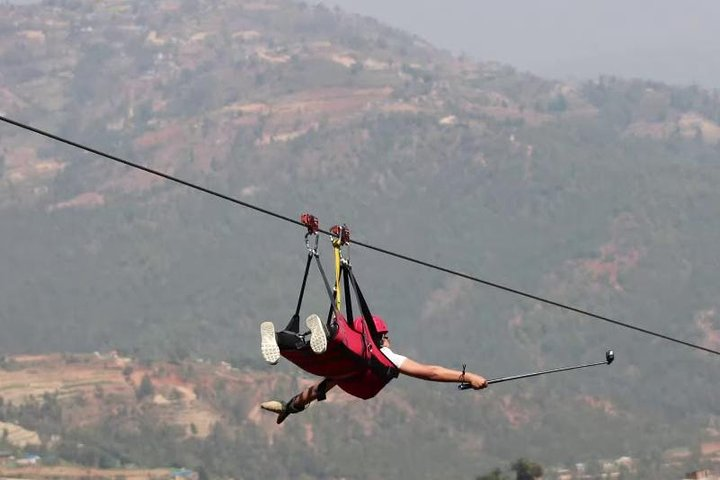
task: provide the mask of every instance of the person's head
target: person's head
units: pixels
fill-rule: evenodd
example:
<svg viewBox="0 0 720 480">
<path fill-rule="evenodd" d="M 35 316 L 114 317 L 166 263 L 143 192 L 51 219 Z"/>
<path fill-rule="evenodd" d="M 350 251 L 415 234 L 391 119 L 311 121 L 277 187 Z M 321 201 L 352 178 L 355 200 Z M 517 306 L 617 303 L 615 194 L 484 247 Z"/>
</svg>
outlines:
<svg viewBox="0 0 720 480">
<path fill-rule="evenodd" d="M 384 320 L 380 316 L 374 315 L 372 317 L 375 327 L 377 331 L 380 336 L 381 347 L 389 347 L 390 345 L 389 334 L 389 330 Z"/>
</svg>

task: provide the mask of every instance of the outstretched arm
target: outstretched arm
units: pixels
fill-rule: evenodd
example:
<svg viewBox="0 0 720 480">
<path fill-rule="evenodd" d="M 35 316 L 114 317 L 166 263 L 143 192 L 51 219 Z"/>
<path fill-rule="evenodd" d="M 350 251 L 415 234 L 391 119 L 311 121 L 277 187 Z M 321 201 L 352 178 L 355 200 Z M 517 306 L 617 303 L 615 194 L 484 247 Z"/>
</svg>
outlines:
<svg viewBox="0 0 720 480">
<path fill-rule="evenodd" d="M 465 382 L 471 385 L 473 389 L 481 389 L 487 387 L 487 383 L 486 379 L 479 375 L 466 371 L 463 376 L 463 372 L 446 368 L 441 366 L 421 364 L 408 358 L 401 365 L 399 369 L 402 374 L 429 381 L 438 382 Z"/>
</svg>

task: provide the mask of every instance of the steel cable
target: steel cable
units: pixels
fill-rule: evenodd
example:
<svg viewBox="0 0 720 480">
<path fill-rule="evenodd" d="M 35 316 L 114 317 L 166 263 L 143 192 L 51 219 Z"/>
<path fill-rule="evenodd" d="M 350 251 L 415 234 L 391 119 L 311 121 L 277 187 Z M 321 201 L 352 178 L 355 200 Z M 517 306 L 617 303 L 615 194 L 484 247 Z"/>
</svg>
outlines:
<svg viewBox="0 0 720 480">
<path fill-rule="evenodd" d="M 362 242 L 351 240 L 352 244 L 409 262 L 439 271 L 543 303 L 622 327 L 716 355 L 720 355 L 720 351 L 689 342 L 683 340 L 594 313 L 500 284 L 492 282 L 455 270 Z M 253 210 L 302 227 L 307 228 L 302 222 L 289 217 L 215 191 L 151 168 L 118 157 L 12 119 L 0 114 L 0 120 L 25 130 L 30 131 L 45 137 L 146 172 Z M 331 236 L 331 232 L 318 228 L 318 232 Z"/>
</svg>

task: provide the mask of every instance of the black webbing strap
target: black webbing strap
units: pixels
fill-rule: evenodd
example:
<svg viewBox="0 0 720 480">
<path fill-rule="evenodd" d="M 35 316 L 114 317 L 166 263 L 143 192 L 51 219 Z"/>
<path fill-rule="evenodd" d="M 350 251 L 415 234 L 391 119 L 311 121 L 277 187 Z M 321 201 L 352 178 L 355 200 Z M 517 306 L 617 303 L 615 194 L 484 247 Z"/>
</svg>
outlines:
<svg viewBox="0 0 720 480">
<path fill-rule="evenodd" d="M 354 317 L 352 308 L 352 304 L 349 275 L 348 274 L 349 267 L 342 265 L 341 270 L 343 277 L 344 287 L 345 291 L 346 309 L 346 317 L 348 325 L 352 327 L 354 326 Z"/>
<path fill-rule="evenodd" d="M 370 339 L 363 335 L 364 342 L 372 342 L 374 347 L 378 348 L 378 352 L 370 355 L 368 359 L 364 362 L 366 366 L 378 376 L 388 381 L 399 376 L 399 370 L 395 367 L 389 367 L 381 362 L 375 355 L 378 354 L 382 355 L 379 349 L 382 344 L 382 339 L 374 323 L 370 309 L 352 271 L 352 267 L 344 263 L 341 267 L 344 281 L 346 308 L 348 312 L 348 321 L 353 328 L 353 324 L 349 322 L 352 317 L 352 305 L 351 291 L 349 287 L 348 282 L 352 285 L 352 289 L 355 293 L 356 300 L 361 311 L 366 325 L 370 334 Z M 365 348 L 369 347 L 366 343 Z"/>
<path fill-rule="evenodd" d="M 326 325 L 330 326 L 332 323 L 336 309 L 335 308 L 334 301 L 330 306 L 328 312 L 326 320 Z"/>
<path fill-rule="evenodd" d="M 334 311 L 335 307 L 334 306 L 335 304 L 333 292 L 321 263 L 319 259 L 319 256 L 315 255 L 316 263 L 320 272 L 322 278 L 331 303 L 331 307 Z"/>
<path fill-rule="evenodd" d="M 300 322 L 299 316 L 306 287 L 309 274 L 310 264 L 314 257 L 322 278 L 327 292 L 329 296 L 331 305 L 328 320 L 328 325 L 329 325 L 332 314 L 335 313 L 335 305 L 333 293 L 322 265 L 320 261 L 319 256 L 316 252 L 309 252 L 304 272 L 301 289 L 299 295 L 295 312 L 287 326 L 285 327 L 284 331 L 299 334 Z"/>
<path fill-rule="evenodd" d="M 333 318 L 336 318 L 339 313 L 337 310 L 335 299 L 332 288 L 331 288 L 323 267 L 318 255 L 315 255 L 316 263 L 320 272 L 324 284 L 328 295 L 330 300 L 330 305 L 326 322 L 329 331 L 332 332 L 333 330 Z"/>
<path fill-rule="evenodd" d="M 303 277 L 301 289 L 299 295 L 295 312 L 290 321 L 284 330 L 290 332 L 299 333 L 299 314 L 301 307 L 307 282 L 309 271 L 310 265 L 314 256 L 312 252 L 309 252 L 308 255 Z"/>
<path fill-rule="evenodd" d="M 357 301 L 371 335 L 373 342 L 377 345 L 381 345 L 381 339 L 374 322 L 368 305 L 361 291 L 351 268 L 349 266 L 347 270 L 355 293 Z"/>
<path fill-rule="evenodd" d="M 399 369 L 396 367 L 389 367 L 383 364 L 373 355 L 370 360 L 369 366 L 372 371 L 376 374 L 382 378 L 389 379 L 393 379 L 399 377 Z"/>
<path fill-rule="evenodd" d="M 326 396 L 328 388 L 328 379 L 326 378 L 318 384 L 317 389 L 317 400 L 318 402 L 326 400 Z"/>
</svg>

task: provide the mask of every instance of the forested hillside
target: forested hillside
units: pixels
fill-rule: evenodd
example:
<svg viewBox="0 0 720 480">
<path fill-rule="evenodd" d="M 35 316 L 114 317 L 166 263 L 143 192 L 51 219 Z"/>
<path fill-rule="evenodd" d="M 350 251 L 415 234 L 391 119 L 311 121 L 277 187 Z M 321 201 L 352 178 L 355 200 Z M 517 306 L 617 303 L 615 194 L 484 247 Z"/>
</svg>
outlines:
<svg viewBox="0 0 720 480">
<path fill-rule="evenodd" d="M 503 65 L 467 62 L 372 20 L 325 8 L 287 1 L 164 0 L 160 2 L 51 0 L 35 6 L 0 6 L 0 113 L 291 217 L 313 211 L 325 226 L 347 222 L 354 238 L 712 348 L 720 348 L 717 235 L 720 230 L 720 97 L 717 92 L 605 77 L 580 85 L 540 79 Z M 390 321 L 395 349 L 422 361 L 469 367 L 489 377 L 601 359 L 607 347 L 618 353 L 615 365 L 496 386 L 483 393 L 458 393 L 452 385 L 429 385 L 402 379 L 388 388 L 393 398 L 346 409 L 341 398 L 292 419 L 279 436 L 256 432 L 275 427 L 271 417 L 252 427 L 240 416 L 225 419 L 223 461 L 208 472 L 228 478 L 273 440 L 284 455 L 259 461 L 272 478 L 377 478 L 467 478 L 524 455 L 551 466 L 628 455 L 642 459 L 641 479 L 663 466 L 662 452 L 675 447 L 698 448 L 720 436 L 718 358 L 351 246 L 350 258 L 372 308 Z M 305 257 L 302 229 L 8 126 L 0 125 L 0 350 L 5 354 L 119 350 L 142 361 L 221 359 L 265 377 L 273 392 L 287 397 L 294 386 L 281 383 L 296 371 L 285 364 L 273 370 L 260 362 L 257 325 L 267 319 L 284 325 L 294 309 Z M 319 277 L 312 280 L 304 314 L 327 309 Z M 361 464 L 351 460 L 359 450 L 379 460 Z M 330 242 L 320 245 L 324 260 L 329 263 Z M 132 450 L 116 459 L 139 462 Z M 172 453 L 157 455 L 166 467 Z"/>
</svg>

